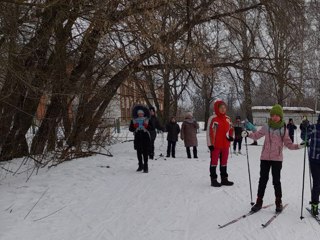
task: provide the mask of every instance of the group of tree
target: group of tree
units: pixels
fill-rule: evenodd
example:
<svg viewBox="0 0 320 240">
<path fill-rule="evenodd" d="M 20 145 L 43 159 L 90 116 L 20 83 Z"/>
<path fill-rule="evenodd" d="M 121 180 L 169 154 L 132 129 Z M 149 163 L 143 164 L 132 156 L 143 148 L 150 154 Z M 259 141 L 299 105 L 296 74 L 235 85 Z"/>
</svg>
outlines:
<svg viewBox="0 0 320 240">
<path fill-rule="evenodd" d="M 253 102 L 264 97 L 283 104 L 312 104 L 319 91 L 319 53 L 320 5 L 319 1 L 283 0 L 88 0 L 1 0 L 0 8 L 0 161 L 25 156 L 38 156 L 59 150 L 61 160 L 67 158 L 71 152 L 82 152 L 85 147 L 89 148 L 97 141 L 96 135 L 106 111 L 120 86 L 125 81 L 146 82 L 147 88 L 139 88 L 148 101 L 150 93 L 154 98 L 155 105 L 160 106 L 155 95 L 158 88 L 163 89 L 163 109 L 159 113 L 163 121 L 167 121 L 170 115 L 176 115 L 182 102 L 188 97 L 200 109 L 203 120 L 209 116 L 211 102 L 217 97 L 226 98 L 230 106 L 239 105 L 248 118 L 252 120 L 251 106 Z M 37 110 L 44 98 L 46 106 L 45 116 L 39 121 L 35 121 Z M 34 134 L 30 137 L 28 133 L 33 126 Z"/>
</svg>

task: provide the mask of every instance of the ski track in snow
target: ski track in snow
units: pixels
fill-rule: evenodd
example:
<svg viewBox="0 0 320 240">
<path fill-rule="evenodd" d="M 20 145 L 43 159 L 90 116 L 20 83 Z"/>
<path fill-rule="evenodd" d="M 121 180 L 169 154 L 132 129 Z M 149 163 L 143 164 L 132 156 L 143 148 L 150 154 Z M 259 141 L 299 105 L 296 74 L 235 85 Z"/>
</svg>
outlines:
<svg viewBox="0 0 320 240">
<path fill-rule="evenodd" d="M 137 161 L 132 141 L 112 146 L 113 158 L 98 156 L 67 162 L 49 170 L 42 169 L 26 183 L 27 174 L 13 175 L 0 170 L 0 189 L 1 193 L 0 204 L 0 240 L 22 240 L 74 240 L 182 240 L 243 239 L 254 240 L 287 239 L 312 240 L 320 239 L 320 227 L 304 210 L 305 219 L 301 221 L 300 216 L 303 156 L 303 150 L 294 151 L 284 150 L 285 159 L 282 172 L 283 202 L 290 205 L 268 228 L 262 229 L 261 224 L 267 221 L 274 213 L 274 207 L 268 208 L 223 229 L 218 229 L 218 224 L 223 224 L 250 211 L 250 199 L 246 155 L 232 155 L 229 160 L 229 178 L 236 183 L 233 187 L 210 188 L 209 169 L 209 154 L 206 146 L 205 133 L 201 132 L 198 136 L 199 142 L 199 159 L 187 159 L 183 144 L 180 140 L 177 145 L 177 158 L 149 160 L 149 174 L 136 173 Z M 253 193 L 255 199 L 258 183 L 261 146 L 249 146 Z M 166 155 L 166 136 L 159 133 L 156 144 L 156 156 Z M 272 179 L 270 175 L 264 203 L 269 204 L 274 202 Z M 309 177 L 307 172 L 304 204 L 307 206 L 310 198 Z M 2 166 L 15 171 L 22 160 L 17 159 Z M 47 189 L 49 189 L 25 220 L 24 218 Z M 244 144 L 242 152 L 246 153 Z M 40 221 L 33 221 L 43 217 Z M 111 166 L 106 168 L 100 166 Z"/>
</svg>

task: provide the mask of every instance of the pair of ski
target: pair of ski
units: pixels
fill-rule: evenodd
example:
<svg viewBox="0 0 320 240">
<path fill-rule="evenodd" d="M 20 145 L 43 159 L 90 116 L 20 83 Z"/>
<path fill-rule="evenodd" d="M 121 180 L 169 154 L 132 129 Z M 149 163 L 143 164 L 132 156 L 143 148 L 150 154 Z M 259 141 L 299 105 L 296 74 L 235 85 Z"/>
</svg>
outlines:
<svg viewBox="0 0 320 240">
<path fill-rule="evenodd" d="M 258 212 L 251 211 L 246 214 L 239 217 L 223 225 L 218 225 L 219 227 L 219 229 L 224 228 L 237 222 L 254 214 Z M 271 224 L 281 213 L 280 211 L 279 213 L 275 213 L 266 223 L 262 224 L 262 227 L 265 228 Z M 274 205 L 272 204 L 268 204 L 270 205 L 263 206 L 262 209 L 265 209 L 270 207 Z M 286 203 L 283 207 L 283 210 L 289 205 L 287 204 Z"/>
</svg>

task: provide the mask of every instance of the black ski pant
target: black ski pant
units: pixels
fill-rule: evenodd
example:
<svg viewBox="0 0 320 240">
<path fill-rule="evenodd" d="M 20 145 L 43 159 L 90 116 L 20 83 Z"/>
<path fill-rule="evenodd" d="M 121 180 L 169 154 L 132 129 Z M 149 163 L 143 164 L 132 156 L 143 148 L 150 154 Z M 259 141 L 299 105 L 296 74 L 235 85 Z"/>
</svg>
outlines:
<svg viewBox="0 0 320 240">
<path fill-rule="evenodd" d="M 141 167 L 148 164 L 148 150 L 137 150 L 137 156 L 139 164 L 140 168 Z"/>
<path fill-rule="evenodd" d="M 238 150 L 241 151 L 242 144 L 243 138 L 241 137 L 239 138 L 235 138 L 233 145 L 233 149 L 235 152 L 238 144 Z"/>
<path fill-rule="evenodd" d="M 199 157 L 197 155 L 197 148 L 195 145 L 193 148 L 193 154 L 194 158 L 195 158 Z M 187 155 L 188 158 L 191 158 L 191 154 L 190 147 L 186 147 Z"/>
<path fill-rule="evenodd" d="M 176 141 L 170 141 L 168 140 L 167 152 L 167 156 L 170 156 L 170 153 L 172 157 L 175 157 Z"/>
<path fill-rule="evenodd" d="M 260 167 L 260 176 L 258 190 L 258 198 L 259 198 L 263 199 L 265 192 L 266 187 L 269 179 L 269 175 L 270 169 L 271 169 L 275 194 L 276 199 L 277 198 L 282 198 L 281 177 L 282 161 L 277 161 L 261 160 Z"/>
<path fill-rule="evenodd" d="M 316 163 L 312 161 L 310 161 L 310 166 L 313 182 L 312 194 L 311 199 L 312 203 L 317 204 L 319 203 L 320 187 L 320 163 Z"/>
</svg>

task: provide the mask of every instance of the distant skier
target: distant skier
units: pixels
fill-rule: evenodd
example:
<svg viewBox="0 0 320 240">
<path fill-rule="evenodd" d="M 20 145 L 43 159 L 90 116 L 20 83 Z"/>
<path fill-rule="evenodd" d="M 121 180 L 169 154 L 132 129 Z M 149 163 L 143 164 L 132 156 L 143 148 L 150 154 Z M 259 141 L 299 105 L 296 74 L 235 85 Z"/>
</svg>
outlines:
<svg viewBox="0 0 320 240">
<path fill-rule="evenodd" d="M 176 119 L 175 117 L 171 117 L 171 118 L 170 122 L 166 125 L 166 131 L 168 132 L 167 137 L 168 144 L 167 149 L 167 157 L 170 157 L 170 153 L 173 159 L 174 157 L 175 159 L 175 152 L 176 154 L 175 148 L 176 150 L 176 144 L 178 140 L 178 136 L 180 132 L 180 126 L 177 124 Z"/>
<path fill-rule="evenodd" d="M 233 146 L 234 154 L 241 154 L 241 150 L 243 138 L 242 137 L 242 133 L 245 129 L 244 123 L 242 122 L 241 121 L 241 117 L 239 116 L 237 116 L 233 128 L 234 126 L 234 141 Z M 238 152 L 236 151 L 237 147 L 238 144 Z"/>
<path fill-rule="evenodd" d="M 150 114 L 151 116 L 149 121 L 153 127 L 154 128 L 150 131 L 151 141 L 151 145 L 149 153 L 149 156 L 151 160 L 154 159 L 155 151 L 155 146 L 154 146 L 157 135 L 157 130 L 164 131 L 164 127 L 161 125 L 159 120 L 156 114 L 155 108 L 151 106 L 152 107 L 149 107 Z"/>
<path fill-rule="evenodd" d="M 153 130 L 152 124 L 150 123 L 146 113 L 149 109 L 142 107 L 144 106 L 139 106 L 137 107 L 133 117 L 135 118 L 131 121 L 129 128 L 130 132 L 134 132 L 134 149 L 137 151 L 138 165 L 139 166 L 137 170 L 139 172 L 143 170 L 144 173 L 148 173 L 148 155 L 150 148 L 151 140 L 149 131 Z"/>
<path fill-rule="evenodd" d="M 214 104 L 214 110 L 215 114 L 210 117 L 208 121 L 207 136 L 207 144 L 210 151 L 211 162 L 210 163 L 210 167 L 211 187 L 220 187 L 221 185 L 232 186 L 234 183 L 228 180 L 227 168 L 229 152 L 230 142 L 233 141 L 233 129 L 232 125 L 231 120 L 226 114 L 227 108 L 226 104 L 221 100 L 217 100 Z M 220 168 L 221 184 L 217 180 L 217 176 L 216 169 L 218 165 L 219 157 L 220 159 Z"/>
<path fill-rule="evenodd" d="M 294 123 L 292 118 L 290 118 L 288 124 L 287 123 L 287 128 L 289 132 L 289 136 L 293 143 L 294 143 L 294 137 L 295 131 L 297 128 L 295 124 Z"/>
<path fill-rule="evenodd" d="M 313 186 L 312 190 L 311 203 L 311 212 L 314 216 L 318 216 L 319 215 L 319 211 L 318 207 L 319 203 L 320 187 L 320 114 L 318 117 L 317 124 L 313 125 L 310 125 L 308 129 L 304 128 L 302 128 L 303 134 L 308 137 L 307 138 L 308 144 L 310 148 L 309 151 L 309 160 L 310 166 L 313 182 L 312 186 Z"/>
<path fill-rule="evenodd" d="M 263 149 L 261 154 L 260 171 L 260 175 L 257 198 L 256 204 L 250 209 L 255 212 L 261 210 L 263 203 L 263 199 L 269 176 L 270 168 L 272 172 L 273 182 L 275 193 L 276 212 L 281 212 L 283 208 L 282 203 L 281 173 L 283 157 L 283 147 L 285 146 L 292 150 L 296 150 L 305 146 L 292 143 L 287 130 L 285 126 L 283 111 L 282 107 L 277 104 L 272 107 L 270 114 L 271 117 L 266 125 L 259 130 L 253 133 L 248 134 L 246 130 L 242 134 L 243 137 L 247 137 L 257 140 L 265 136 L 265 139 Z"/>
<path fill-rule="evenodd" d="M 187 156 L 190 160 L 191 156 L 191 153 L 190 148 L 193 147 L 193 156 L 194 158 L 198 158 L 197 149 L 198 144 L 197 135 L 197 131 L 199 128 L 199 127 L 198 123 L 194 119 L 192 113 L 187 113 L 181 127 L 181 132 L 180 136 L 181 138 L 184 142 L 186 148 L 187 154 Z"/>
<path fill-rule="evenodd" d="M 304 142 L 307 136 L 306 134 L 309 127 L 310 127 L 310 123 L 307 117 L 308 116 L 303 116 L 302 123 L 300 125 L 301 134 L 300 136 L 302 140 L 302 144 Z"/>
</svg>

